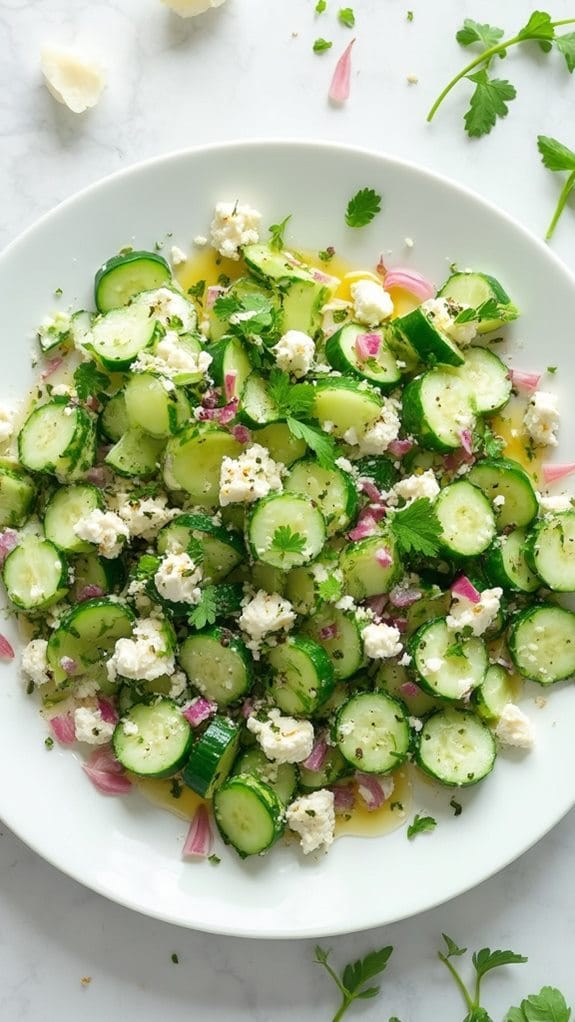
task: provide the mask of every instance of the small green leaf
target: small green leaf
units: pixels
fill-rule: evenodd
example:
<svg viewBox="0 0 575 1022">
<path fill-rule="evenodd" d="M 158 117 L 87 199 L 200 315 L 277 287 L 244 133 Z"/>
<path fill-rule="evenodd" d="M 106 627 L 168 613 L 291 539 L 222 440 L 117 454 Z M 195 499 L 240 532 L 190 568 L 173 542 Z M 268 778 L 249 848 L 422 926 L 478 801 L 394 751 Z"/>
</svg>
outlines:
<svg viewBox="0 0 575 1022">
<path fill-rule="evenodd" d="M 306 537 L 298 532 L 293 532 L 289 525 L 282 525 L 275 530 L 272 540 L 272 547 L 276 550 L 283 554 L 292 553 L 301 553 L 305 547 L 306 541 Z"/>
<path fill-rule="evenodd" d="M 349 227 L 358 228 L 365 226 L 370 223 L 381 210 L 381 206 L 382 196 L 370 188 L 362 188 L 350 200 L 347 206 L 345 218 L 346 223 Z"/>
<path fill-rule="evenodd" d="M 526 1022 L 569 1022 L 571 1015 L 571 1010 L 560 991 L 555 988 L 546 986 L 536 995 L 530 995 L 522 1001 L 521 1008 Z"/>
<path fill-rule="evenodd" d="M 546 168 L 554 172 L 575 170 L 575 152 L 554 138 L 547 136 L 539 135 L 537 138 L 537 145 L 542 158 L 543 163 Z"/>
<path fill-rule="evenodd" d="M 321 14 L 325 12 L 327 8 L 327 4 L 326 0 L 318 0 L 315 7 L 315 11 L 317 14 Z"/>
<path fill-rule="evenodd" d="M 284 237 L 288 222 L 291 220 L 291 213 L 282 221 L 280 223 L 271 225 L 269 229 L 270 236 L 269 247 L 273 250 L 278 251 L 282 251 L 284 247 Z"/>
<path fill-rule="evenodd" d="M 565 58 L 568 69 L 570 73 L 573 73 L 575 69 L 575 32 L 571 32 L 555 38 L 555 43 L 559 51 Z"/>
<path fill-rule="evenodd" d="M 320 37 L 316 39 L 313 45 L 313 51 L 316 53 L 322 53 L 328 50 L 332 47 L 333 43 Z"/>
<path fill-rule="evenodd" d="M 353 9 L 349 7 L 345 8 L 340 8 L 338 14 L 338 18 L 341 24 L 349 28 L 353 28 L 355 25 L 355 15 Z"/>
<path fill-rule="evenodd" d="M 337 454 L 337 449 L 334 439 L 320 430 L 296 419 L 290 416 L 286 420 L 288 428 L 294 437 L 304 440 L 307 445 L 315 454 L 320 465 L 325 468 L 333 468 Z"/>
<path fill-rule="evenodd" d="M 524 1013 L 521 1008 L 512 1007 L 509 1011 L 505 1017 L 504 1022 L 526 1022 Z"/>
<path fill-rule="evenodd" d="M 513 85 L 506 80 L 490 79 L 486 70 L 482 69 L 475 74 L 467 76 L 476 86 L 470 102 L 470 106 L 464 117 L 466 131 L 470 137 L 480 137 L 490 132 L 495 125 L 498 117 L 503 119 L 508 113 L 507 103 L 515 98 L 516 91 Z"/>
<path fill-rule="evenodd" d="M 521 41 L 532 40 L 541 41 L 545 43 L 549 43 L 554 39 L 555 31 L 550 15 L 546 12 L 538 11 L 534 11 L 531 15 L 527 23 L 518 33 L 518 37 Z M 548 45 L 547 49 L 551 48 Z"/>
<path fill-rule="evenodd" d="M 342 596 L 343 590 L 343 586 L 341 581 L 333 575 L 332 575 L 318 584 L 318 594 L 320 598 L 326 602 L 335 602 Z"/>
<path fill-rule="evenodd" d="M 374 997 L 378 995 L 381 989 L 378 985 L 378 987 L 371 987 L 364 990 L 356 995 L 356 999 L 369 999 Z"/>
<path fill-rule="evenodd" d="M 474 43 L 481 43 L 484 49 L 487 49 L 498 43 L 504 34 L 503 30 L 497 27 L 486 24 L 482 24 L 477 22 L 472 19 L 465 19 L 463 27 L 456 33 L 456 38 L 459 43 L 464 46 L 468 46 Z"/>
<path fill-rule="evenodd" d="M 192 610 L 188 616 L 188 623 L 199 630 L 208 625 L 214 624 L 217 618 L 218 610 L 218 602 L 215 586 L 207 586 L 202 592 L 200 601 Z"/>
<path fill-rule="evenodd" d="M 110 383 L 109 377 L 97 369 L 96 365 L 92 362 L 82 362 L 76 369 L 74 373 L 74 382 L 78 397 L 81 401 L 85 401 L 91 397 L 100 399 L 106 397 L 106 389 Z"/>
<path fill-rule="evenodd" d="M 442 936 L 447 946 L 447 958 L 454 957 L 458 957 L 463 955 L 467 952 L 467 948 L 463 948 L 458 946 L 455 941 L 446 934 L 442 932 Z"/>
<path fill-rule="evenodd" d="M 486 973 L 500 967 L 511 964 L 521 964 L 527 962 L 527 958 L 509 950 L 498 950 L 492 951 L 488 948 L 484 948 L 479 951 L 474 953 L 472 957 L 473 965 L 479 978 L 483 977 Z"/>
<path fill-rule="evenodd" d="M 484 1008 L 476 1005 L 466 1016 L 463 1022 L 493 1022 L 491 1017 Z"/>
<path fill-rule="evenodd" d="M 409 840 L 412 840 L 417 834 L 436 829 L 437 822 L 433 817 L 416 815 L 413 821 L 408 827 L 407 832 L 407 836 Z"/>
<path fill-rule="evenodd" d="M 203 298 L 206 288 L 206 280 L 199 280 L 194 284 L 190 285 L 187 290 L 187 294 L 191 297 L 196 299 L 197 301 L 201 302 Z"/>
<path fill-rule="evenodd" d="M 390 528 L 399 546 L 405 554 L 413 553 L 431 557 L 437 556 L 439 549 L 439 540 L 441 533 L 441 527 L 436 516 L 429 498 L 418 498 L 405 508 L 395 512 L 390 518 Z"/>
</svg>

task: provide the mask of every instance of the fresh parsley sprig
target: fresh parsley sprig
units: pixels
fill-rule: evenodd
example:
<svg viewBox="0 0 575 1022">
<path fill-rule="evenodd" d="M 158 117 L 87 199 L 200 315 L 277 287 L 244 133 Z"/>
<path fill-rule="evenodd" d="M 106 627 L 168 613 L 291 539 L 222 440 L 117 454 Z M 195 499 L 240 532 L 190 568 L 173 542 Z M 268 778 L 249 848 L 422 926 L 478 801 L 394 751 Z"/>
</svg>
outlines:
<svg viewBox="0 0 575 1022">
<path fill-rule="evenodd" d="M 390 518 L 390 525 L 392 533 L 398 545 L 405 554 L 420 554 L 427 557 L 435 557 L 439 553 L 440 545 L 441 526 L 436 516 L 429 498 L 424 497 L 415 500 L 405 508 L 395 512 Z"/>
<path fill-rule="evenodd" d="M 314 453 L 320 465 L 325 468 L 333 468 L 337 455 L 337 448 L 333 438 L 319 429 L 290 416 L 287 417 L 286 423 L 292 435 L 297 438 L 303 440 Z"/>
<path fill-rule="evenodd" d="M 568 176 L 560 193 L 556 208 L 545 236 L 547 241 L 551 238 L 555 230 L 558 221 L 566 205 L 568 198 L 575 186 L 575 152 L 552 137 L 539 135 L 537 139 L 537 144 L 544 166 L 552 172 L 569 171 Z"/>
<path fill-rule="evenodd" d="M 567 1004 L 561 992 L 556 988 L 544 986 L 538 994 L 531 994 L 521 1002 L 520 1007 L 512 1007 L 506 1016 L 504 1022 L 569 1022 L 571 1015 L 571 1009 Z"/>
<path fill-rule="evenodd" d="M 347 207 L 345 217 L 346 224 L 350 227 L 355 228 L 360 228 L 369 224 L 381 210 L 382 196 L 370 188 L 362 188 L 349 201 Z"/>
<path fill-rule="evenodd" d="M 298 532 L 294 532 L 289 525 L 282 525 L 277 528 L 274 533 L 272 539 L 272 548 L 277 551 L 282 559 L 288 554 L 293 553 L 299 554 L 304 550 L 306 542 L 306 537 Z"/>
<path fill-rule="evenodd" d="M 437 822 L 432 816 L 421 816 L 420 814 L 416 814 L 412 823 L 408 826 L 407 833 L 408 840 L 411 840 L 418 834 L 433 830 L 437 827 Z"/>
<path fill-rule="evenodd" d="M 442 934 L 447 950 L 438 952 L 438 956 L 449 971 L 463 996 L 468 1012 L 464 1022 L 492 1022 L 487 1012 L 481 1005 L 481 983 L 484 976 L 489 972 L 497 968 L 511 964 L 521 964 L 527 962 L 527 958 L 509 950 L 492 950 L 486 947 L 472 954 L 472 961 L 475 972 L 475 981 L 473 997 L 451 960 L 455 957 L 463 957 L 467 952 L 467 948 L 460 947 L 447 934 Z M 524 1022 L 520 1019 L 515 1022 Z"/>
<path fill-rule="evenodd" d="M 318 945 L 315 949 L 315 962 L 323 967 L 331 977 L 342 995 L 342 999 L 339 1009 L 333 1017 L 332 1022 L 339 1022 L 355 1000 L 371 999 L 379 994 L 380 986 L 365 986 L 369 982 L 385 970 L 393 950 L 393 946 L 386 946 L 378 951 L 370 952 L 365 958 L 346 965 L 340 977 L 331 966 L 328 960 L 330 952 L 325 950 Z"/>
<path fill-rule="evenodd" d="M 311 412 L 314 400 L 314 387 L 308 383 L 293 384 L 288 374 L 274 367 L 270 372 L 268 383 L 268 392 L 270 399 L 276 407 L 279 418 L 284 418 L 290 415 L 294 417 L 302 416 L 306 417 Z"/>
<path fill-rule="evenodd" d="M 276 224 L 272 224 L 269 228 L 270 237 L 269 246 L 273 251 L 282 251 L 285 245 L 285 233 L 288 224 L 291 219 L 291 213 L 284 220 Z"/>
<path fill-rule="evenodd" d="M 534 11 L 524 26 L 513 36 L 503 40 L 504 31 L 498 27 L 479 23 L 471 19 L 465 19 L 463 27 L 456 34 L 457 41 L 463 46 L 479 45 L 482 51 L 456 75 L 452 79 L 441 92 L 428 113 L 427 120 L 431 121 L 445 98 L 462 79 L 467 79 L 475 85 L 469 108 L 464 117 L 465 128 L 469 137 L 479 137 L 490 132 L 499 118 L 505 117 L 508 112 L 508 103 L 516 97 L 515 87 L 507 80 L 490 77 L 489 70 L 494 57 L 504 58 L 512 47 L 534 40 L 546 54 L 554 47 L 564 56 L 569 73 L 575 71 L 575 32 L 557 35 L 557 28 L 575 23 L 575 18 L 555 20 L 545 11 Z"/>
</svg>

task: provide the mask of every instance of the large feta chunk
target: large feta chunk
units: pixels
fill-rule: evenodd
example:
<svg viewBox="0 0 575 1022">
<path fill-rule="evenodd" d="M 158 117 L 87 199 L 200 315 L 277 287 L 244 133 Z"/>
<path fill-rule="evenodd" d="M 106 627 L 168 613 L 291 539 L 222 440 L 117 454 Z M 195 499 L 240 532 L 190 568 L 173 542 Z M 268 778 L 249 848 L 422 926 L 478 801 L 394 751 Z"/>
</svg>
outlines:
<svg viewBox="0 0 575 1022">
<path fill-rule="evenodd" d="M 468 307 L 444 298 L 434 298 L 426 300 L 421 307 L 436 328 L 444 333 L 461 346 L 468 346 L 477 334 L 477 324 L 475 320 L 463 323 L 456 323 L 457 316 Z"/>
<path fill-rule="evenodd" d="M 100 555 L 107 559 L 112 559 L 118 557 L 122 550 L 125 542 L 129 537 L 129 530 L 124 521 L 114 511 L 102 511 L 97 507 L 73 526 L 73 532 L 79 539 L 96 545 Z"/>
<path fill-rule="evenodd" d="M 502 744 L 510 746 L 528 749 L 533 747 L 535 739 L 534 725 L 518 706 L 509 702 L 504 708 L 495 729 L 495 735 Z"/>
<path fill-rule="evenodd" d="M 476 604 L 460 594 L 455 594 L 446 621 L 448 628 L 458 633 L 469 627 L 471 634 L 478 637 L 484 634 L 494 621 L 499 612 L 501 599 L 503 591 L 500 587 L 483 590 L 480 595 L 480 599 Z"/>
<path fill-rule="evenodd" d="M 283 717 L 278 708 L 271 709 L 266 720 L 260 720 L 254 716 L 247 719 L 247 727 L 255 736 L 262 750 L 269 759 L 279 763 L 298 763 L 308 758 L 312 751 L 314 740 L 314 732 L 312 724 L 308 721 L 299 721 L 291 717 Z"/>
<path fill-rule="evenodd" d="M 551 514 L 571 510 L 573 507 L 573 497 L 567 493 L 563 493 L 558 495 L 546 495 L 538 494 L 540 511 L 544 514 Z"/>
<path fill-rule="evenodd" d="M 212 244 L 221 256 L 238 261 L 241 247 L 259 242 L 259 229 L 262 217 L 258 211 L 247 205 L 227 202 L 219 202 L 216 207 L 210 230 Z"/>
<path fill-rule="evenodd" d="M 41 68 L 46 86 L 53 97 L 60 103 L 67 106 L 73 113 L 81 113 L 97 104 L 105 85 L 105 78 L 102 68 L 96 63 L 70 49 L 45 45 L 41 52 Z"/>
<path fill-rule="evenodd" d="M 326 789 L 320 789 L 297 799 L 291 803 L 286 812 L 286 820 L 290 829 L 299 834 L 301 846 L 305 855 L 323 847 L 327 850 L 334 840 L 335 824 L 334 793 Z"/>
<path fill-rule="evenodd" d="M 394 306 L 391 297 L 380 284 L 370 280 L 361 280 L 351 285 L 351 293 L 354 305 L 354 317 L 360 323 L 372 328 L 377 326 L 393 314 Z"/>
<path fill-rule="evenodd" d="M 383 454 L 392 442 L 397 439 L 401 426 L 399 411 L 401 407 L 400 402 L 394 398 L 384 398 L 379 418 L 360 436 L 355 430 L 349 431 L 350 439 L 346 433 L 345 439 L 349 443 L 358 444 L 361 455 L 376 455 Z"/>
<path fill-rule="evenodd" d="M 167 329 L 174 329 L 181 333 L 188 333 L 195 328 L 197 321 L 196 310 L 192 303 L 180 292 L 170 287 L 162 287 L 143 293 L 136 301 L 144 302 L 149 306 L 150 314 L 163 326 Z"/>
<path fill-rule="evenodd" d="M 205 374 L 209 368 L 213 360 L 211 355 L 205 351 L 196 352 L 183 344 L 175 331 L 168 331 L 164 337 L 159 341 L 156 347 L 156 358 L 165 364 L 165 370 L 171 375 L 184 374 Z"/>
<path fill-rule="evenodd" d="M 536 391 L 532 396 L 527 407 L 523 421 L 526 428 L 534 443 L 540 446 L 558 446 L 557 432 L 560 420 L 560 414 L 557 406 L 558 400 L 556 395 L 543 391 Z"/>
<path fill-rule="evenodd" d="M 77 741 L 93 745 L 99 745 L 104 744 L 110 741 L 115 729 L 115 724 L 103 720 L 101 712 L 98 708 L 94 709 L 87 707 L 79 707 L 74 710 L 74 718 L 75 736 Z"/>
<path fill-rule="evenodd" d="M 401 480 L 394 485 L 393 490 L 394 494 L 403 499 L 409 504 L 418 499 L 425 498 L 432 500 L 439 494 L 440 488 L 433 470 L 429 469 L 422 473 L 409 476 Z"/>
<path fill-rule="evenodd" d="M 164 675 L 173 675 L 175 668 L 175 660 L 173 652 L 168 649 L 162 620 L 150 618 L 140 620 L 134 628 L 134 638 L 119 638 L 115 645 L 114 652 L 107 664 L 108 677 L 112 682 L 118 675 L 133 680 L 152 681 Z"/>
<path fill-rule="evenodd" d="M 239 624 L 241 629 L 249 634 L 252 639 L 258 642 L 266 635 L 272 632 L 280 630 L 289 630 L 295 621 L 296 616 L 290 602 L 277 594 L 270 594 L 260 589 L 253 598 L 249 598 L 244 602 L 242 612 L 239 618 Z"/>
<path fill-rule="evenodd" d="M 182 513 L 181 508 L 169 508 L 166 496 L 136 498 L 127 493 L 119 493 L 117 501 L 117 512 L 128 528 L 131 537 L 149 540 L 154 539 L 160 529 L 174 517 Z"/>
<path fill-rule="evenodd" d="M 400 639 L 400 631 L 394 626 L 390 626 L 384 623 L 378 624 L 369 624 L 363 631 L 362 635 L 365 655 L 372 659 L 378 659 L 394 657 L 398 655 L 402 652 L 402 645 Z"/>
<path fill-rule="evenodd" d="M 212 8 L 217 8 L 223 4 L 226 0 L 162 0 L 163 3 L 182 18 L 190 18 L 204 13 Z"/>
<path fill-rule="evenodd" d="M 291 373 L 298 378 L 303 377 L 310 371 L 315 355 L 315 344 L 313 338 L 300 330 L 288 330 L 280 339 L 273 349 L 277 366 L 286 372 Z"/>
<path fill-rule="evenodd" d="M 47 660 L 47 641 L 43 639 L 32 639 L 25 647 L 22 653 L 21 666 L 23 673 L 37 686 L 41 686 L 47 683 L 51 680 L 51 674 Z"/>
<path fill-rule="evenodd" d="M 285 466 L 271 458 L 267 449 L 259 444 L 251 444 L 236 460 L 225 456 L 222 461 L 220 476 L 220 502 L 222 506 L 237 502 L 253 502 L 266 496 L 272 491 L 282 490 L 282 475 L 285 471 Z"/>
<path fill-rule="evenodd" d="M 154 584 L 161 597 L 168 601 L 176 603 L 197 604 L 202 596 L 199 584 L 202 578 L 202 570 L 186 552 L 172 552 L 163 557 L 160 565 L 154 576 Z"/>
</svg>

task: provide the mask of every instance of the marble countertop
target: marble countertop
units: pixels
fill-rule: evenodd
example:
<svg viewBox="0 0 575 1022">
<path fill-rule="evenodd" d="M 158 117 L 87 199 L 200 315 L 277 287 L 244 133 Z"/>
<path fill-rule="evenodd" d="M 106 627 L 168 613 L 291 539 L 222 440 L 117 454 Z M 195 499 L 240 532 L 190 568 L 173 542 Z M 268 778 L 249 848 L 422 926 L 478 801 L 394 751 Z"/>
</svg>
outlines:
<svg viewBox="0 0 575 1022">
<path fill-rule="evenodd" d="M 314 15 L 315 0 L 229 0 L 221 9 L 187 22 L 173 16 L 156 0 L 3 0 L 0 9 L 0 244 L 4 244 L 56 203 L 97 179 L 150 156 L 196 144 L 240 137 L 300 137 L 338 140 L 406 157 L 475 189 L 541 236 L 553 210 L 561 184 L 539 164 L 535 134 L 557 135 L 568 144 L 575 85 L 558 57 L 514 53 L 504 66 L 519 91 L 507 121 L 481 142 L 469 141 L 462 131 L 465 86 L 451 97 L 432 126 L 425 124 L 427 106 L 463 57 L 453 37 L 465 15 L 516 29 L 533 7 L 524 0 L 506 4 L 482 0 L 353 0 L 357 21 L 351 101 L 342 109 L 331 108 L 325 99 L 334 60 L 352 36 L 336 22 L 337 0 L 320 19 Z M 142 918 L 87 891 L 45 863 L 0 826 L 0 1018 L 5 1022 L 110 1018 L 124 1022 L 149 1019 L 256 1022 L 330 1020 L 336 1008 L 336 990 L 313 963 L 313 942 L 258 942 L 203 935 Z M 395 944 L 381 999 L 363 1003 L 352 1016 L 372 1022 L 394 1015 L 404 1022 L 457 1022 L 465 1014 L 458 996 L 436 956 L 442 930 L 470 947 L 510 947 L 529 956 L 529 964 L 496 974 L 485 982 L 485 1002 L 497 1022 L 512 1002 L 550 982 L 574 997 L 571 948 L 575 922 L 571 854 L 575 841 L 575 819 L 572 814 L 525 856 L 478 889 L 420 917 L 381 930 L 323 941 L 339 965 L 381 944 Z M 76 43 L 102 59 L 108 70 L 108 87 L 96 110 L 79 118 L 57 105 L 42 87 L 38 67 L 39 48 L 44 42 Z M 575 270 L 573 210 L 568 209 L 557 230 L 554 250 Z M 318 35 L 334 40 L 333 50 L 319 57 L 310 51 Z M 557 19 L 573 13 L 566 0 L 554 0 L 553 11 Z"/>
</svg>

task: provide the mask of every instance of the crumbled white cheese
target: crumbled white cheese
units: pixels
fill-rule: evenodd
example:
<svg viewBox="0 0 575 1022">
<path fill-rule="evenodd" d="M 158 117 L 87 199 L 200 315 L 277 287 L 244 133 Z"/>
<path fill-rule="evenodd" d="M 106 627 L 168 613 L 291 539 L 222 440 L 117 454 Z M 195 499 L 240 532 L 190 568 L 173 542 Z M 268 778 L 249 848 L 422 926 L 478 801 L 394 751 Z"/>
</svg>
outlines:
<svg viewBox="0 0 575 1022">
<path fill-rule="evenodd" d="M 62 383 L 60 383 L 52 387 L 51 397 L 64 396 L 70 398 L 77 396 L 76 390 L 69 385 Z"/>
<path fill-rule="evenodd" d="M 573 507 L 573 497 L 568 494 L 564 493 L 559 495 L 546 495 L 538 494 L 540 510 L 544 514 L 556 513 L 571 510 Z"/>
<path fill-rule="evenodd" d="M 168 331 L 164 337 L 159 341 L 156 347 L 155 356 L 164 366 L 162 371 L 168 371 L 172 376 L 182 373 L 191 374 L 205 374 L 213 361 L 212 356 L 206 351 L 195 352 L 182 342 L 175 331 Z"/>
<path fill-rule="evenodd" d="M 465 628 L 470 628 L 473 635 L 477 637 L 483 635 L 493 622 L 499 613 L 501 599 L 503 592 L 502 588 L 497 587 L 490 589 L 486 589 L 481 592 L 479 602 L 473 603 L 465 597 L 455 594 L 446 622 L 449 629 L 460 632 Z"/>
<path fill-rule="evenodd" d="M 354 316 L 357 321 L 369 327 L 375 327 L 391 316 L 394 310 L 394 305 L 390 295 L 381 285 L 370 280 L 360 280 L 351 285 L 351 293 L 354 305 Z"/>
<path fill-rule="evenodd" d="M 216 206 L 213 220 L 210 228 L 212 245 L 218 251 L 221 256 L 235 260 L 239 259 L 241 248 L 249 244 L 257 243 L 259 239 L 259 229 L 262 217 L 258 211 L 248 206 L 237 203 L 219 202 Z"/>
<path fill-rule="evenodd" d="M 528 749 L 533 747 L 535 739 L 534 727 L 529 718 L 514 703 L 508 703 L 504 708 L 495 729 L 495 735 L 500 742 L 505 745 Z"/>
<path fill-rule="evenodd" d="M 167 498 L 164 494 L 154 498 L 150 497 L 133 499 L 128 493 L 119 493 L 117 501 L 117 512 L 127 526 L 130 536 L 150 540 L 154 538 L 162 527 L 168 523 L 172 518 L 182 513 L 180 508 L 169 508 Z"/>
<path fill-rule="evenodd" d="M 65 48 L 45 45 L 41 51 L 41 68 L 47 88 L 53 97 L 60 103 L 67 106 L 73 113 L 82 113 L 96 105 L 105 86 L 105 77 L 101 67 L 80 54 Z"/>
<path fill-rule="evenodd" d="M 457 324 L 455 321 L 458 314 L 469 306 L 456 303 L 444 298 L 433 298 L 424 302 L 421 307 L 436 328 L 444 333 L 454 341 L 463 346 L 468 346 L 477 334 L 477 322 L 473 321 Z"/>
<path fill-rule="evenodd" d="M 405 478 L 396 483 L 393 488 L 393 492 L 409 504 L 420 498 L 427 498 L 433 501 L 440 491 L 440 488 L 435 475 L 431 468 L 418 475 L 412 475 Z"/>
<path fill-rule="evenodd" d="M 335 605 L 336 609 L 343 611 L 343 612 L 356 610 L 355 609 L 356 606 L 353 597 L 349 595 L 345 595 L 338 600 Z"/>
<path fill-rule="evenodd" d="M 41 686 L 51 681 L 51 673 L 47 661 L 47 650 L 48 644 L 46 640 L 42 639 L 32 639 L 24 648 L 22 652 L 21 667 L 24 674 L 37 686 Z"/>
<path fill-rule="evenodd" d="M 206 246 L 208 243 L 208 238 L 203 235 L 196 235 L 193 239 L 193 244 L 197 247 L 201 248 Z"/>
<path fill-rule="evenodd" d="M 291 373 L 298 378 L 306 376 L 310 370 L 315 356 L 315 344 L 313 338 L 300 330 L 288 330 L 280 339 L 273 349 L 277 366 L 286 372 Z"/>
<path fill-rule="evenodd" d="M 282 475 L 285 471 L 283 464 L 274 461 L 266 448 L 258 444 L 252 444 L 236 460 L 225 456 L 222 461 L 220 476 L 220 501 L 221 507 L 236 502 L 253 502 L 266 496 L 272 491 L 282 490 Z"/>
<path fill-rule="evenodd" d="M 203 575 L 202 570 L 186 552 L 170 553 L 163 557 L 159 567 L 154 576 L 154 584 L 160 596 L 165 600 L 176 603 L 197 604 L 201 597 L 201 591 L 199 585 Z"/>
<path fill-rule="evenodd" d="M 334 793 L 326 789 L 320 789 L 297 799 L 289 805 L 286 814 L 286 820 L 289 828 L 300 835 L 300 843 L 304 854 L 308 854 L 322 847 L 327 850 L 334 840 L 335 824 Z"/>
<path fill-rule="evenodd" d="M 134 638 L 121 638 L 117 640 L 113 654 L 107 664 L 108 677 L 112 682 L 119 675 L 128 679 L 146 681 L 152 681 L 163 675 L 173 675 L 175 668 L 175 660 L 173 652 L 167 650 L 161 621 L 154 619 L 142 619 L 134 626 Z"/>
<path fill-rule="evenodd" d="M 97 545 L 99 554 L 108 560 L 118 557 L 123 548 L 125 541 L 129 539 L 129 533 L 126 523 L 114 512 L 101 510 L 97 507 L 73 526 L 73 532 L 79 539 Z"/>
<path fill-rule="evenodd" d="M 557 404 L 557 396 L 546 391 L 536 391 L 532 396 L 527 407 L 523 421 L 528 432 L 535 444 L 542 446 L 558 446 L 557 432 L 560 420 L 560 416 Z"/>
<path fill-rule="evenodd" d="M 410 726 L 414 731 L 418 733 L 422 730 L 423 726 L 422 721 L 418 718 L 414 716 L 408 716 L 408 722 Z"/>
<path fill-rule="evenodd" d="M 292 626 L 296 617 L 290 602 L 276 593 L 270 594 L 260 589 L 253 598 L 248 598 L 243 604 L 243 608 L 239 620 L 239 625 L 242 630 L 248 633 L 253 640 L 259 641 L 268 633 L 280 630 L 289 630 Z"/>
<path fill-rule="evenodd" d="M 217 8 L 223 4 L 226 0 L 162 0 L 163 3 L 182 18 L 190 18 L 201 14 L 213 8 Z"/>
<path fill-rule="evenodd" d="M 129 736 L 133 736 L 139 734 L 139 727 L 134 721 L 126 720 L 122 722 L 122 731 L 124 735 Z"/>
<path fill-rule="evenodd" d="M 409 666 L 412 662 L 413 659 L 411 655 L 405 652 L 400 658 L 398 662 L 400 666 Z"/>
<path fill-rule="evenodd" d="M 399 401 L 394 398 L 385 398 L 379 418 L 361 435 L 354 442 L 359 445 L 360 455 L 376 455 L 384 453 L 392 442 L 397 439 L 401 426 L 399 411 L 401 406 Z M 345 441 L 350 442 L 346 434 Z"/>
<path fill-rule="evenodd" d="M 148 305 L 150 312 L 159 323 L 167 329 L 174 329 L 173 323 L 178 322 L 178 331 L 182 333 L 188 333 L 196 328 L 197 318 L 195 309 L 191 302 L 186 299 L 184 295 L 169 287 L 161 287 L 155 290 L 143 293 L 136 299 L 138 303 L 144 302 Z"/>
<path fill-rule="evenodd" d="M 75 736 L 77 741 L 93 745 L 100 745 L 109 742 L 115 730 L 115 724 L 104 721 L 100 710 L 86 707 L 79 707 L 74 710 L 74 718 Z"/>
<path fill-rule="evenodd" d="M 431 657 L 425 661 L 425 670 L 430 673 L 437 673 L 441 670 L 444 665 L 444 659 L 441 657 Z"/>
<path fill-rule="evenodd" d="M 5 442 L 12 436 L 14 429 L 14 412 L 0 405 L 0 442 Z"/>
<path fill-rule="evenodd" d="M 402 645 L 400 639 L 400 631 L 394 626 L 390 626 L 384 623 L 378 624 L 370 624 L 364 629 L 362 635 L 365 654 L 371 659 L 388 658 L 398 656 L 402 651 Z"/>
<path fill-rule="evenodd" d="M 253 716 L 248 718 L 247 727 L 255 736 L 267 758 L 278 763 L 299 763 L 306 759 L 311 753 L 314 741 L 314 730 L 312 725 L 308 720 L 300 721 L 288 716 L 282 716 L 279 709 L 275 708 L 269 711 L 267 719 L 262 721 Z"/>
<path fill-rule="evenodd" d="M 74 694 L 77 699 L 86 699 L 93 698 L 101 688 L 98 681 L 86 679 L 76 686 Z"/>
<path fill-rule="evenodd" d="M 169 698 L 177 701 L 186 693 L 188 686 L 188 679 L 184 672 L 178 671 L 171 676 L 171 685 L 169 694 Z"/>
<path fill-rule="evenodd" d="M 497 508 L 501 508 L 506 504 L 506 499 L 503 494 L 499 494 L 494 497 L 492 503 Z"/>
<path fill-rule="evenodd" d="M 185 252 L 177 245 L 172 245 L 170 252 L 170 257 L 173 268 L 179 266 L 183 264 L 187 261 L 187 256 Z"/>
</svg>

